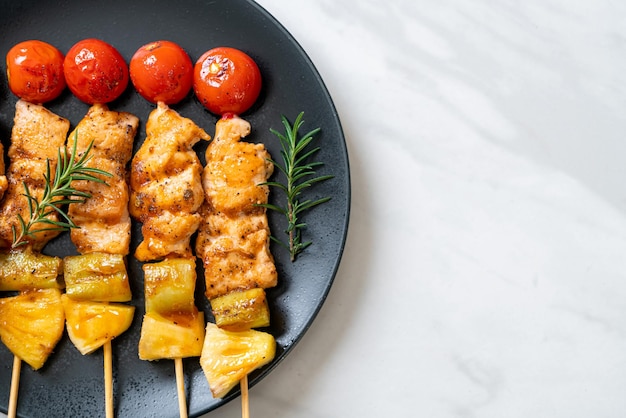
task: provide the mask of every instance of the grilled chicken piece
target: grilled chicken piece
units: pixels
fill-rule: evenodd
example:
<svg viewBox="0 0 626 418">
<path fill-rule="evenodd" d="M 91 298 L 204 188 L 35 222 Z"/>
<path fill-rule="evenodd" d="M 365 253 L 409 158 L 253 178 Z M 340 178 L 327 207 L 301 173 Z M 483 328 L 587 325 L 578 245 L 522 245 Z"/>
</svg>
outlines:
<svg viewBox="0 0 626 418">
<path fill-rule="evenodd" d="M 269 160 L 270 156 L 262 144 L 254 144 L 241 141 L 243 137 L 249 135 L 251 128 L 248 122 L 236 116 L 221 119 L 217 122 L 215 137 L 206 152 L 206 166 L 203 172 L 203 184 L 207 199 L 213 213 L 223 213 L 231 217 L 253 214 L 265 214 L 265 209 L 254 205 L 267 202 L 269 191 L 268 186 L 258 186 L 267 180 L 273 171 L 273 165 Z"/>
<path fill-rule="evenodd" d="M 206 294 L 209 300 L 236 290 L 244 290 L 254 288 L 268 288 L 276 285 L 277 275 L 272 255 L 269 250 L 269 230 L 265 208 L 256 205 L 267 202 L 269 191 L 267 186 L 258 185 L 267 180 L 274 170 L 269 155 L 262 144 L 253 144 L 240 140 L 250 133 L 250 123 L 236 116 L 231 118 L 223 118 L 217 122 L 215 137 L 206 152 L 206 166 L 203 172 L 203 183 L 206 199 L 202 209 L 203 219 L 196 243 L 196 254 L 202 259 L 205 270 Z"/>
<path fill-rule="evenodd" d="M 4 148 L 1 142 L 0 145 L 0 196 L 0 200 L 1 200 L 8 186 L 8 181 L 5 174 L 4 153 Z"/>
<path fill-rule="evenodd" d="M 190 238 L 198 228 L 201 218 L 198 211 L 204 199 L 201 181 L 202 166 L 195 152 L 192 148 L 199 140 L 210 140 L 210 136 L 192 121 L 183 117 L 163 103 L 159 103 L 156 109 L 150 115 L 146 125 L 147 136 L 143 144 L 134 156 L 131 166 L 131 187 L 130 214 L 142 224 L 143 239 L 134 254 L 139 261 L 146 261 L 162 259 L 168 256 L 191 257 Z"/>
<path fill-rule="evenodd" d="M 47 161 L 49 161 L 51 170 L 51 176 L 54 176 L 59 148 L 63 146 L 69 127 L 69 121 L 53 113 L 42 106 L 19 100 L 16 104 L 16 109 L 10 147 L 8 151 L 10 162 L 7 173 L 8 185 L 0 210 L 0 248 L 10 248 L 13 238 L 12 228 L 20 229 L 17 214 L 21 215 L 25 220 L 29 220 L 29 210 L 28 199 L 24 195 L 24 185 L 27 185 L 31 195 L 39 200 L 43 194 L 45 183 L 44 176 L 46 172 Z M 36 251 L 40 250 L 49 240 L 58 235 L 58 231 L 37 232 L 33 237 L 25 237 L 31 247 Z M 50 218 L 55 220 L 59 218 L 53 213 Z M 37 224 L 37 229 L 43 226 Z"/>
<path fill-rule="evenodd" d="M 79 227 L 71 230 L 71 239 L 81 254 L 97 252 L 126 255 L 129 251 L 131 223 L 128 208 L 129 194 L 126 167 L 131 158 L 134 138 L 137 132 L 139 119 L 130 113 L 111 111 L 103 104 L 96 104 L 90 108 L 85 117 L 80 121 L 75 130 L 69 137 L 67 148 L 71 150 L 77 140 L 77 154 L 81 156 L 93 141 L 88 166 L 106 171 L 113 177 L 98 176 L 107 183 L 105 184 L 82 180 L 73 182 L 72 186 L 78 190 L 90 193 L 92 197 L 81 203 L 69 205 L 69 215 Z"/>
</svg>

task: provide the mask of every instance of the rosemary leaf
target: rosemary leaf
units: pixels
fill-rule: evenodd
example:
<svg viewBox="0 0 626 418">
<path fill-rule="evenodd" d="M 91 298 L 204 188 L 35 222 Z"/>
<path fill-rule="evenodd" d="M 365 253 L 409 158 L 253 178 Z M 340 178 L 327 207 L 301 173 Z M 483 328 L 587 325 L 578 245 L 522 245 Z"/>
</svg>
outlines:
<svg viewBox="0 0 626 418">
<path fill-rule="evenodd" d="M 288 237 L 286 242 L 274 236 L 270 237 L 272 241 L 280 244 L 289 250 L 291 261 L 295 261 L 297 255 L 313 243 L 309 241 L 302 242 L 302 230 L 308 225 L 300 219 L 302 212 L 330 200 L 330 196 L 312 200 L 307 200 L 300 202 L 299 198 L 304 189 L 308 188 L 319 182 L 333 178 L 332 174 L 315 177 L 315 169 L 323 165 L 323 162 L 307 162 L 320 148 L 307 149 L 316 134 L 320 132 L 320 128 L 313 129 L 299 138 L 298 133 L 304 122 L 303 117 L 305 112 L 300 112 L 292 126 L 286 117 L 282 116 L 281 121 L 286 133 L 280 132 L 274 129 L 269 130 L 280 140 L 282 163 L 273 160 L 269 160 L 285 178 L 286 182 L 282 183 L 275 181 L 262 183 L 268 186 L 277 188 L 286 196 L 285 206 L 266 204 L 258 205 L 268 209 L 273 210 L 285 216 L 287 223 L 285 231 Z"/>
</svg>

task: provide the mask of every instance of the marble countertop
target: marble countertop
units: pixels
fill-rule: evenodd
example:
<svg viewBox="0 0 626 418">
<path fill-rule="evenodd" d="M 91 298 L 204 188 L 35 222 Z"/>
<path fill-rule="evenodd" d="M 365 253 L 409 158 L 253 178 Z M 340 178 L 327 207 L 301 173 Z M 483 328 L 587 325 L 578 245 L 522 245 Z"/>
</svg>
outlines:
<svg viewBox="0 0 626 418">
<path fill-rule="evenodd" d="M 314 324 L 292 353 L 263 381 L 251 389 L 251 410 L 255 417 L 418 417 L 447 418 L 525 417 L 576 418 L 626 416 L 626 106 L 626 4 L 607 0 L 588 1 L 551 0 L 522 2 L 402 0 L 378 1 L 305 0 L 294 2 L 259 0 L 294 36 L 311 57 L 331 93 L 343 124 L 350 158 L 353 194 L 350 228 L 343 259 L 331 293 Z M 239 402 L 233 402 L 206 416 L 224 418 L 240 416 Z"/>
</svg>

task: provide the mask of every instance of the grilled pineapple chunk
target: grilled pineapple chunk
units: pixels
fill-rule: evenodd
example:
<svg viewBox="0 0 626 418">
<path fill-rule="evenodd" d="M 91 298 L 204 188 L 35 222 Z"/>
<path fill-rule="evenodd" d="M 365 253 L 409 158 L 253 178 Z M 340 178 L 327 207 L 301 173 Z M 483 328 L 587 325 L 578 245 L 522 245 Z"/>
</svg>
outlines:
<svg viewBox="0 0 626 418">
<path fill-rule="evenodd" d="M 249 290 L 235 291 L 219 297 L 214 298 L 210 302 L 216 325 L 224 329 L 232 331 L 239 331 L 249 329 L 269 326 L 270 322 L 269 309 L 264 289 L 260 288 L 254 288 Z"/>
<path fill-rule="evenodd" d="M 16 296 L 0 298 L 0 339 L 11 351 L 15 355 L 27 363 L 36 370 L 42 367 L 46 361 L 63 334 L 64 324 L 64 312 L 61 300 L 61 291 L 57 289 L 40 289 L 24 291 Z"/>
<path fill-rule="evenodd" d="M 69 256 L 64 258 L 64 276 L 66 287 L 66 293 L 70 298 L 80 301 L 119 302 L 125 302 L 130 301 L 132 297 L 125 262 L 123 255 L 102 253 L 90 253 L 85 255 Z"/>
<path fill-rule="evenodd" d="M 143 360 L 169 359 L 199 356 L 202 350 L 204 335 L 204 314 L 197 309 L 194 302 L 194 296 L 196 277 L 195 258 L 172 258 L 155 263 L 143 264 L 146 312 L 143 319 L 139 345 L 139 357 Z"/>
<path fill-rule="evenodd" d="M 212 323 L 207 323 L 205 338 L 200 359 L 200 363 L 208 382 L 214 398 L 222 398 L 245 376 L 254 370 L 267 364 L 274 358 L 276 345 L 274 337 L 270 334 L 254 330 L 235 332 L 224 330 Z"/>
<path fill-rule="evenodd" d="M 139 357 L 143 360 L 173 359 L 175 358 L 196 357 L 201 354 L 204 336 L 204 313 L 195 310 L 194 314 L 162 315 L 156 312 L 147 312 L 143 319 L 139 344 Z"/>
<path fill-rule="evenodd" d="M 196 279 L 195 258 L 174 258 L 165 260 L 156 263 L 144 264 L 143 268 L 144 274 L 145 304 L 147 312 L 156 312 L 164 315 L 172 312 L 183 313 L 192 313 L 196 311 L 194 300 L 194 295 Z"/>
<path fill-rule="evenodd" d="M 57 279 L 62 268 L 62 260 L 58 257 L 44 255 L 39 253 L 35 253 L 29 250 L 5 253 L 0 254 L 0 291 L 20 291 L 28 289 L 43 288 L 61 288 L 62 286 Z"/>
<path fill-rule="evenodd" d="M 135 308 L 129 305 L 73 300 L 66 295 L 62 295 L 62 301 L 65 313 L 68 333 L 70 339 L 77 349 L 84 355 L 91 353 L 127 330 L 132 322 Z"/>
</svg>

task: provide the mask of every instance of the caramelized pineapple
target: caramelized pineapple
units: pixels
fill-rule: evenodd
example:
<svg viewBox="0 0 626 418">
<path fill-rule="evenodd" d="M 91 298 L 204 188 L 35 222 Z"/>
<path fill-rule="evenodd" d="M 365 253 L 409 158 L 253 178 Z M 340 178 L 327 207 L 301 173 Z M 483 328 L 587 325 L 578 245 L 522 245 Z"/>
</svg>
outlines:
<svg viewBox="0 0 626 418">
<path fill-rule="evenodd" d="M 28 289 L 43 288 L 58 288 L 62 287 L 57 279 L 62 269 L 62 260 L 57 257 L 45 255 L 26 250 L 18 252 L 0 253 L 0 291 L 20 291 Z"/>
<path fill-rule="evenodd" d="M 125 263 L 123 254 L 90 253 L 85 255 L 69 256 L 64 258 L 64 275 L 67 295 L 74 300 L 83 301 L 116 302 L 125 302 L 130 301 L 132 297 Z"/>
<path fill-rule="evenodd" d="M 201 352 L 204 336 L 204 314 L 197 309 L 194 302 L 194 297 L 196 274 L 194 258 L 172 258 L 155 263 L 143 264 L 146 312 L 143 319 L 139 345 L 139 357 L 143 360 L 169 359 L 199 356 Z"/>
<path fill-rule="evenodd" d="M 148 312 L 144 315 L 139 344 L 139 358 L 145 360 L 170 359 L 201 356 L 204 336 L 204 314 L 196 310 L 194 314 L 175 315 L 177 314 L 163 315 L 156 312 Z"/>
<path fill-rule="evenodd" d="M 41 289 L 24 291 L 16 296 L 0 298 L 0 337 L 2 341 L 11 351 L 15 355 L 27 363 L 35 370 L 41 368 L 62 336 L 64 327 L 64 312 L 61 300 L 61 291 L 57 289 Z"/>
<path fill-rule="evenodd" d="M 249 329 L 269 326 L 270 320 L 268 305 L 264 289 L 260 288 L 254 288 L 249 290 L 235 291 L 219 297 L 213 298 L 210 302 L 216 325 L 224 329 L 232 331 L 239 331 Z"/>
<path fill-rule="evenodd" d="M 254 330 L 234 332 L 221 329 L 213 323 L 207 323 L 206 334 L 200 359 L 200 363 L 207 379 L 214 398 L 222 398 L 245 376 L 254 370 L 267 364 L 275 357 L 275 338 L 270 334 Z"/>
<path fill-rule="evenodd" d="M 62 295 L 62 301 L 65 313 L 69 338 L 78 350 L 84 355 L 89 354 L 126 331 L 132 323 L 135 308 L 129 305 L 84 301 L 75 301 L 66 295 Z"/>
<path fill-rule="evenodd" d="M 144 276 L 144 284 L 146 311 L 164 314 L 172 312 L 184 313 L 185 312 L 191 313 L 196 310 L 194 302 L 194 295 L 196 279 L 195 259 L 191 258 L 174 258 L 172 259 L 167 259 L 157 263 L 146 264 L 143 266 Z"/>
</svg>

